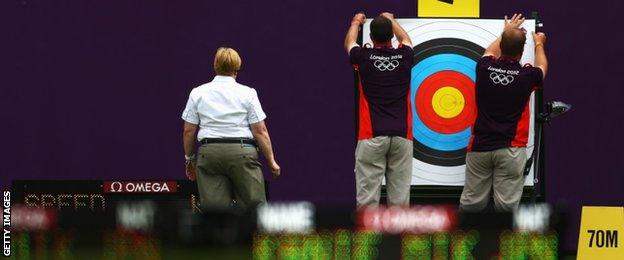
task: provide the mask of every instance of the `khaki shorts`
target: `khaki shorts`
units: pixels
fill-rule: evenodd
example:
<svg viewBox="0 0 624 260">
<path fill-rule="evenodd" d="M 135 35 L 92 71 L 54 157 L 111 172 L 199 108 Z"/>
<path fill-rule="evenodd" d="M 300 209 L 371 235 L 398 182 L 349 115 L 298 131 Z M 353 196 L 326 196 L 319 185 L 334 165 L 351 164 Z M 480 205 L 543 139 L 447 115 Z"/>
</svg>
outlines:
<svg viewBox="0 0 624 260">
<path fill-rule="evenodd" d="M 517 208 L 520 201 L 523 190 L 525 178 L 523 172 L 527 159 L 526 148 L 511 147 L 485 152 L 468 152 L 466 158 L 466 168 L 465 185 L 460 200 L 460 210 L 465 211 L 482 211 L 487 205 L 491 191 L 493 190 L 494 206 L 497 211 L 511 211 Z"/>
</svg>

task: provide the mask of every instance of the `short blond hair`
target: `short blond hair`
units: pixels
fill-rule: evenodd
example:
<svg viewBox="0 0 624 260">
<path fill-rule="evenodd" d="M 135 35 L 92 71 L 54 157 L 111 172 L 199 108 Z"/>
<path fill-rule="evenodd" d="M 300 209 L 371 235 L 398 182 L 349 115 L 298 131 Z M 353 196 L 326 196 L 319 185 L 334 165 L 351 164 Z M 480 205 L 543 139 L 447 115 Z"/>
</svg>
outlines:
<svg viewBox="0 0 624 260">
<path fill-rule="evenodd" d="M 242 63 L 241 59 L 237 51 L 231 48 L 224 47 L 220 47 L 217 51 L 215 56 L 214 63 L 214 70 L 217 75 L 233 76 L 236 75 L 240 68 Z"/>
</svg>

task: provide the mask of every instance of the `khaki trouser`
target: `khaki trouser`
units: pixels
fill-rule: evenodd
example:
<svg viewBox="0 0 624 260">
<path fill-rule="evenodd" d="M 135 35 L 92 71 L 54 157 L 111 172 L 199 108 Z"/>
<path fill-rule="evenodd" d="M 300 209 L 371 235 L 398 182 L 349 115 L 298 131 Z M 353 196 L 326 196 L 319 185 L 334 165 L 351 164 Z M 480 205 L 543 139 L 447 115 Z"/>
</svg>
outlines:
<svg viewBox="0 0 624 260">
<path fill-rule="evenodd" d="M 468 152 L 466 158 L 466 170 L 465 183 L 460 202 L 460 210 L 465 211 L 482 211 L 487 205 L 492 187 L 495 206 L 495 210 L 500 211 L 511 211 L 517 208 L 523 191 L 524 183 L 524 177 L 523 172 L 527 159 L 526 148 L 511 147 L 485 152 Z"/>
<path fill-rule="evenodd" d="M 258 153 L 255 146 L 243 144 L 217 143 L 203 144 L 199 149 L 197 163 L 197 181 L 201 207 L 205 209 L 211 207 L 223 207 L 230 206 L 235 199 L 238 205 L 245 206 L 266 202 L 264 181 L 261 169 L 261 165 L 258 160 Z"/>
<path fill-rule="evenodd" d="M 411 179 L 412 175 L 412 164 L 413 146 L 412 141 L 401 137 L 378 136 L 374 138 L 358 141 L 355 154 L 356 196 L 358 206 L 371 205 L 375 205 L 379 204 L 383 177 L 386 177 L 387 201 L 389 205 L 409 205 Z"/>
</svg>

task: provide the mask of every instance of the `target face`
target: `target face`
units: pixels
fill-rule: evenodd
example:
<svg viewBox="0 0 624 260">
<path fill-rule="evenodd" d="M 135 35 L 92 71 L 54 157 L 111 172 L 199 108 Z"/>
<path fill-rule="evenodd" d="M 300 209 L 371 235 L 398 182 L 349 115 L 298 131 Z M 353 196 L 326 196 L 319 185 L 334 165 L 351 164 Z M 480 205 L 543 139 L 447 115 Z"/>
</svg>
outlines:
<svg viewBox="0 0 624 260">
<path fill-rule="evenodd" d="M 415 53 L 412 71 L 411 89 L 413 108 L 414 158 L 426 163 L 442 166 L 462 166 L 465 162 L 466 149 L 471 135 L 470 128 L 476 116 L 476 107 L 474 99 L 475 73 L 476 63 L 484 51 L 482 47 L 466 40 L 449 38 L 440 38 L 427 41 L 414 47 Z"/>
<path fill-rule="evenodd" d="M 414 51 L 414 65 L 412 69 L 410 95 L 412 107 L 412 124 L 414 152 L 412 185 L 444 185 L 455 186 L 464 184 L 466 151 L 471 135 L 471 126 L 476 118 L 475 89 L 476 74 L 475 70 L 477 62 L 482 56 L 486 47 L 499 36 L 503 28 L 503 20 L 471 19 L 397 19 L 412 40 Z M 533 63 L 534 57 L 531 48 L 533 44 L 531 37 L 527 37 L 527 42 L 521 64 Z M 533 114 L 532 114 L 527 153 L 531 154 L 533 142 Z M 535 29 L 534 20 L 526 20 L 522 26 L 530 33 Z M 526 179 L 525 185 L 532 185 L 532 173 Z M 369 35 L 369 24 L 364 24 L 364 35 Z M 399 45 L 395 38 L 393 45 Z M 371 42 L 368 38 L 363 43 Z M 530 105 L 533 107 L 533 97 Z"/>
</svg>

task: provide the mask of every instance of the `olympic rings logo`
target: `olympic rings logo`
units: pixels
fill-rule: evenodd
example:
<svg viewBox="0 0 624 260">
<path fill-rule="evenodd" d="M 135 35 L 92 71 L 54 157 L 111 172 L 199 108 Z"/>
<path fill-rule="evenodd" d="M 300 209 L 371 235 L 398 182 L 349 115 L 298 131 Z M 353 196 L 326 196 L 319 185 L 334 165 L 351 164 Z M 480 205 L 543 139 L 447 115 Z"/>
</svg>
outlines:
<svg viewBox="0 0 624 260">
<path fill-rule="evenodd" d="M 391 60 L 393 61 L 387 60 L 375 60 L 374 63 L 374 65 L 378 70 L 383 71 L 391 71 L 395 69 L 399 66 L 399 61 L 397 60 Z"/>
<path fill-rule="evenodd" d="M 495 72 L 491 72 L 489 76 L 493 83 L 496 84 L 500 84 L 505 86 L 509 84 L 514 81 L 515 78 L 511 75 L 500 74 Z"/>
</svg>

